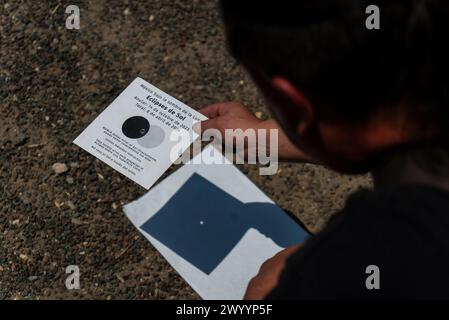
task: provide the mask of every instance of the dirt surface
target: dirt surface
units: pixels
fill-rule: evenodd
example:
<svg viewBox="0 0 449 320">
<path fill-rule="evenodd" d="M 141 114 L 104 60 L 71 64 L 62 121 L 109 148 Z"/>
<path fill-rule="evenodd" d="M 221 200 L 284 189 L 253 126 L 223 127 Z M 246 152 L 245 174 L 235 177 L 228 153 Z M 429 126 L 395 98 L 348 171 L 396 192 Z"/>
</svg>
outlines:
<svg viewBox="0 0 449 320">
<path fill-rule="evenodd" d="M 0 0 L 0 298 L 24 298 L 177 299 L 199 298 L 194 292 L 136 230 L 122 212 L 122 205 L 143 195 L 145 190 L 72 144 L 74 138 L 136 77 L 140 76 L 196 109 L 210 103 L 237 99 L 267 117 L 261 97 L 242 69 L 236 64 L 226 51 L 222 26 L 215 1 L 99 1 L 76 1 L 81 10 L 81 30 L 65 29 L 65 2 L 28 0 L 24 1 Z M 276 176 L 259 176 L 256 166 L 240 167 L 256 184 L 282 207 L 294 213 L 312 230 L 319 230 L 348 194 L 370 181 L 367 177 L 343 177 L 316 166 L 284 163 Z M 65 287 L 65 267 L 72 264 L 79 265 L 81 274 L 81 289 L 69 291 Z M 53 172 L 52 165 L 59 162 L 67 165 L 68 171 L 58 175 Z"/>
</svg>

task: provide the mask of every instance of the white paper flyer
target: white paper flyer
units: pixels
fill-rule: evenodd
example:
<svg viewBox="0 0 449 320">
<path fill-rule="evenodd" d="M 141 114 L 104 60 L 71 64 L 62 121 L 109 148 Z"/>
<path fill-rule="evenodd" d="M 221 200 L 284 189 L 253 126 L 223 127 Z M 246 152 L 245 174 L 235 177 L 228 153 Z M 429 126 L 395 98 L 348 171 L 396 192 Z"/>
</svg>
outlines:
<svg viewBox="0 0 449 320">
<path fill-rule="evenodd" d="M 136 78 L 73 142 L 116 170 L 148 190 L 176 159 L 176 157 L 182 154 L 198 136 L 192 129 L 193 124 L 206 119 L 206 117 L 140 78 Z"/>
</svg>

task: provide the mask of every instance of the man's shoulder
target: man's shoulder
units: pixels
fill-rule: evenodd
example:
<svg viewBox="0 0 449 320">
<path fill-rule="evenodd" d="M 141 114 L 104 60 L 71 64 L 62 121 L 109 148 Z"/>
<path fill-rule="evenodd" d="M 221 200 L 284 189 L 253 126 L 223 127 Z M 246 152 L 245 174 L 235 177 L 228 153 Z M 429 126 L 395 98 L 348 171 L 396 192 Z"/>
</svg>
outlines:
<svg viewBox="0 0 449 320">
<path fill-rule="evenodd" d="M 381 206 L 403 209 L 411 206 L 412 205 L 427 205 L 436 201 L 438 205 L 449 205 L 449 191 L 425 185 L 415 184 L 401 184 L 392 186 L 379 187 L 372 190 L 364 189 L 356 192 L 349 197 L 347 201 L 347 206 L 356 205 L 373 205 L 374 207 Z"/>
<path fill-rule="evenodd" d="M 368 190 L 362 190 L 350 196 L 347 201 L 345 206 L 340 212 L 336 214 L 329 225 L 332 225 L 333 220 L 356 224 L 377 223 L 384 223 L 395 224 L 403 222 L 419 224 L 419 228 L 443 224 L 444 226 L 449 228 L 449 192 L 429 186 L 421 185 L 405 184 L 403 185 L 392 186 Z"/>
<path fill-rule="evenodd" d="M 350 197 L 345 206 L 320 233 L 310 239 L 299 252 L 290 257 L 278 288 L 273 292 L 273 296 L 284 297 L 289 294 L 299 298 L 337 298 L 341 297 L 354 298 L 372 298 L 437 296 L 449 282 L 440 280 L 449 266 L 449 198 L 445 192 L 427 187 L 410 185 L 372 191 L 363 190 Z M 368 276 L 365 272 L 370 265 L 379 268 L 383 285 L 381 291 L 367 291 L 365 281 Z"/>
<path fill-rule="evenodd" d="M 347 201 L 345 207 L 333 217 L 326 228 L 316 238 L 321 245 L 329 245 L 334 242 L 327 243 L 326 238 L 337 239 L 345 245 L 353 241 L 367 247 L 372 247 L 382 252 L 387 250 L 383 250 L 387 244 L 390 248 L 400 245 L 405 242 L 409 244 L 426 243 L 433 240 L 438 240 L 440 246 L 446 245 L 449 253 L 449 192 L 424 185 L 399 185 L 390 187 L 371 190 L 362 190 L 352 195 Z M 357 247 L 356 243 L 353 247 Z"/>
</svg>

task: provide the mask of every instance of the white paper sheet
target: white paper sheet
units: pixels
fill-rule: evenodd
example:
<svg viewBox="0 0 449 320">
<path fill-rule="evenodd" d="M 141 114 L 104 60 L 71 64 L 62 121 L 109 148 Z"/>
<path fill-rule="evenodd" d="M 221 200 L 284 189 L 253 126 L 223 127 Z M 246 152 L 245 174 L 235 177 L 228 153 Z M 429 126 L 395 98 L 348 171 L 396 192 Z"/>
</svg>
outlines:
<svg viewBox="0 0 449 320">
<path fill-rule="evenodd" d="M 236 210 L 232 215 L 237 217 L 236 221 L 245 221 L 239 218 L 244 216 L 249 212 L 244 205 L 268 206 L 271 210 L 274 206 L 273 202 L 244 175 L 215 149 L 210 144 L 204 151 L 164 180 L 144 196 L 124 207 L 125 213 L 136 227 L 154 246 L 203 299 L 241 299 L 245 292 L 249 280 L 256 275 L 262 263 L 283 248 L 266 235 L 279 232 L 284 236 L 291 236 L 290 242 L 301 243 L 309 236 L 306 232 L 288 216 L 275 207 L 274 216 L 269 217 L 269 222 L 259 228 L 255 227 L 249 227 L 238 240 L 235 245 L 223 258 L 219 264 L 204 271 L 189 260 L 192 253 L 201 259 L 203 252 L 194 252 L 200 248 L 207 253 L 207 247 L 201 246 L 183 247 L 183 252 L 191 250 L 182 257 L 178 249 L 169 248 L 166 244 L 171 243 L 172 237 L 183 236 L 182 241 L 200 243 L 198 239 L 189 239 L 192 235 L 185 235 L 190 223 L 199 223 L 207 228 L 210 219 L 226 205 L 220 203 L 222 198 L 231 201 L 237 200 L 243 203 L 242 211 Z M 170 202 L 179 197 L 190 197 L 190 192 L 184 188 L 192 181 L 192 177 L 199 178 L 193 180 L 212 184 L 211 188 L 203 188 L 199 194 L 197 189 L 191 193 L 198 197 L 193 214 L 199 213 L 204 215 L 203 221 L 190 221 L 191 210 L 185 206 L 168 209 Z M 165 230 L 153 229 L 153 235 L 157 233 L 157 239 L 144 230 L 143 226 L 147 223 L 153 221 L 158 214 L 168 216 L 169 220 L 160 224 Z M 205 202 L 217 192 L 223 192 L 223 196 L 219 196 L 216 201 L 217 210 L 208 210 L 201 212 Z M 227 237 L 220 235 L 221 228 L 216 226 L 214 231 L 210 232 L 210 239 L 199 239 L 206 243 L 210 242 L 211 246 L 218 242 L 213 237 L 219 236 L 224 237 L 217 243 L 228 241 Z M 211 154 L 226 164 L 191 164 L 200 162 L 202 156 Z M 260 219 L 256 216 L 251 217 L 255 226 L 263 216 L 260 212 Z M 235 228 L 242 229 L 236 223 Z M 282 231 L 276 228 L 281 225 Z M 257 211 L 251 215 L 258 215 Z"/>
<path fill-rule="evenodd" d="M 170 166 L 173 162 L 198 136 L 192 129 L 193 124 L 206 119 L 206 117 L 140 78 L 137 78 L 75 139 L 74 143 L 148 190 Z"/>
</svg>

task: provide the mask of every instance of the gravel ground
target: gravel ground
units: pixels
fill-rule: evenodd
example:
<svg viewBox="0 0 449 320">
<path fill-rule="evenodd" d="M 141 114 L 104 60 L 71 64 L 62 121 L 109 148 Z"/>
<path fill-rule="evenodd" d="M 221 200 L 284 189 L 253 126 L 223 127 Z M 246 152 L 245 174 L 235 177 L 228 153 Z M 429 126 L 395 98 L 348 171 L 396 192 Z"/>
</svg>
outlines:
<svg viewBox="0 0 449 320">
<path fill-rule="evenodd" d="M 223 30 L 216 1 L 120 1 L 116 0 L 76 1 L 81 10 L 81 30 L 65 30 L 65 2 L 26 0 L 22 1 L 0 0 L 0 299 L 96 298 L 101 299 L 197 299 L 197 295 L 136 230 L 122 213 L 122 205 L 141 196 L 146 191 L 71 143 L 74 139 L 136 76 L 140 76 L 196 109 L 210 103 L 237 99 L 266 116 L 261 97 L 244 72 L 226 52 Z M 276 176 L 259 176 L 256 166 L 240 166 L 244 173 L 281 206 L 297 215 L 311 230 L 319 230 L 350 192 L 369 184 L 369 177 L 343 177 L 313 165 L 283 164 Z M 77 264 L 81 272 L 81 289 L 69 291 L 65 287 L 65 266 Z M 61 174 L 55 174 L 51 167 L 55 163 L 64 163 L 68 170 Z"/>
</svg>

